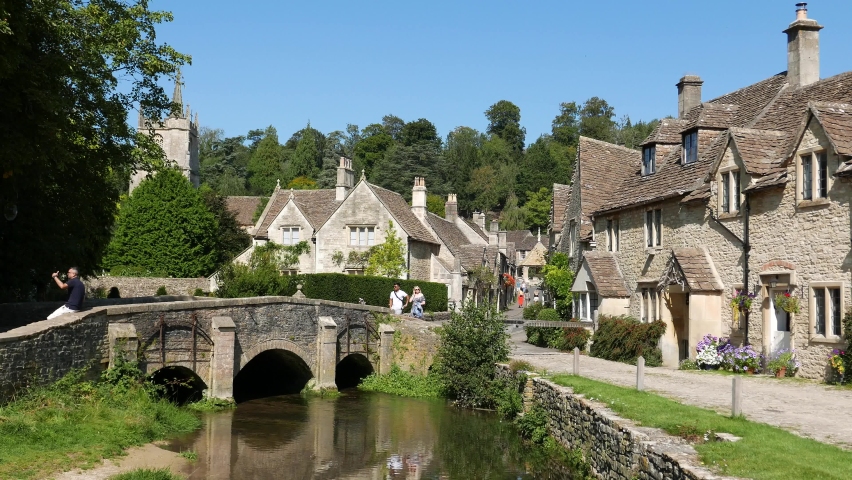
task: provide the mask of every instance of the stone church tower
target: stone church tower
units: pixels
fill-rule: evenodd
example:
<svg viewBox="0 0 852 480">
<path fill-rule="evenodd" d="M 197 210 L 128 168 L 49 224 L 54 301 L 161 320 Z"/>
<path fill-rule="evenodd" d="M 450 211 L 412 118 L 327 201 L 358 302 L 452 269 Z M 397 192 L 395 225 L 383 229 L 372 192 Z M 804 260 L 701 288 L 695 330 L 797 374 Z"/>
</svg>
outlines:
<svg viewBox="0 0 852 480">
<path fill-rule="evenodd" d="M 198 115 L 196 111 L 194 121 L 189 106 L 184 107 L 180 72 L 178 72 L 173 94 L 172 101 L 180 106 L 178 111 L 161 120 L 144 119 L 140 111 L 138 129 L 142 133 L 147 134 L 150 128 L 154 129 L 155 140 L 163 149 L 168 160 L 178 166 L 196 188 L 200 183 L 200 175 L 198 129 Z M 148 172 L 140 170 L 132 176 L 130 184 L 130 192 L 147 176 Z"/>
</svg>

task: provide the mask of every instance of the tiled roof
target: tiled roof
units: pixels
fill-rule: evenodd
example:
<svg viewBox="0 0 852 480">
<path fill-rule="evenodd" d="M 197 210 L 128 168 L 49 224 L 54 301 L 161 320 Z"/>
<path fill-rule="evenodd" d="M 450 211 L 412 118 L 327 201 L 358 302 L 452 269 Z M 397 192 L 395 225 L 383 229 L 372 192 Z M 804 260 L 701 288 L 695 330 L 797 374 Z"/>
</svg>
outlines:
<svg viewBox="0 0 852 480">
<path fill-rule="evenodd" d="M 564 215 L 570 200 L 571 192 L 571 186 L 555 183 L 553 186 L 553 191 L 550 222 L 552 230 L 558 232 L 562 231 L 564 219 Z"/>
<path fill-rule="evenodd" d="M 776 172 L 758 178 L 751 184 L 744 189 L 743 192 L 750 192 L 767 188 L 785 185 L 788 178 L 786 170 Z"/>
<path fill-rule="evenodd" d="M 578 148 L 578 169 L 580 181 L 575 186 L 580 189 L 582 213 L 580 228 L 580 240 L 591 238 L 592 230 L 589 215 L 598 210 L 605 204 L 606 200 L 617 188 L 625 178 L 633 174 L 638 174 L 641 162 L 641 152 L 605 142 L 584 137 L 580 137 Z"/>
<path fill-rule="evenodd" d="M 603 297 L 629 297 L 630 295 L 625 281 L 618 264 L 616 257 L 611 252 L 592 251 L 584 253 L 583 258 L 587 265 L 591 274 L 592 279 L 599 295 Z"/>
<path fill-rule="evenodd" d="M 852 156 L 852 105 L 848 104 L 817 102 L 810 103 L 810 111 L 816 116 L 837 153 L 843 155 Z"/>
<path fill-rule="evenodd" d="M 266 238 L 268 234 L 268 228 L 287 203 L 292 195 L 294 203 L 302 212 L 315 231 L 326 221 L 342 202 L 335 201 L 336 194 L 335 190 L 328 189 L 318 190 L 292 190 L 276 189 L 269 201 L 265 216 L 261 220 L 261 224 L 255 235 L 260 238 Z"/>
<path fill-rule="evenodd" d="M 411 208 L 401 195 L 397 193 L 369 183 L 366 183 L 390 212 L 399 222 L 402 229 L 414 240 L 428 243 L 437 244 L 438 242 L 429 231 L 411 210 Z M 334 189 L 330 191 L 334 194 Z"/>
<path fill-rule="evenodd" d="M 653 144 L 680 144 L 682 141 L 682 133 L 686 125 L 686 120 L 670 118 L 663 118 L 658 124 L 649 136 L 643 141 L 641 145 Z"/>
<path fill-rule="evenodd" d="M 730 128 L 731 138 L 745 165 L 747 173 L 751 175 L 761 176 L 781 171 L 788 137 L 784 132 L 776 131 L 739 128 Z"/>
<path fill-rule="evenodd" d="M 731 125 L 738 111 L 738 106 L 730 104 L 708 103 L 703 103 L 689 110 L 682 132 L 696 128 L 724 129 Z"/>
<path fill-rule="evenodd" d="M 542 244 L 537 243 L 524 260 L 519 263 L 518 266 L 537 267 L 546 265 L 546 260 L 547 248 Z"/>
<path fill-rule="evenodd" d="M 702 249 L 694 248 L 677 248 L 672 250 L 672 259 L 677 262 L 689 287 L 690 291 L 694 292 L 709 291 L 718 291 L 722 290 L 722 286 L 717 278 L 706 254 Z"/>
<path fill-rule="evenodd" d="M 486 266 L 493 269 L 496 261 L 499 250 L 497 246 L 489 245 L 465 245 L 461 247 L 458 255 L 461 265 L 466 271 L 470 271 L 481 266 L 484 258 Z"/>
<path fill-rule="evenodd" d="M 449 250 L 454 255 L 458 255 L 462 246 L 466 245 L 470 243 L 467 238 L 454 223 L 448 221 L 432 213 L 427 213 L 427 221 L 441 241 Z"/>
<path fill-rule="evenodd" d="M 709 183 L 705 183 L 705 184 L 697 188 L 690 193 L 685 196 L 681 201 L 681 203 L 687 203 L 692 202 L 703 201 L 709 199 L 711 195 L 711 191 Z"/>
<path fill-rule="evenodd" d="M 234 214 L 238 225 L 243 226 L 254 226 L 253 218 L 258 205 L 259 205 L 262 197 L 250 196 L 224 196 L 226 209 Z"/>
<path fill-rule="evenodd" d="M 485 240 L 487 241 L 488 240 L 488 236 L 486 232 L 481 228 L 476 223 L 466 219 L 464 219 L 464 222 L 477 234 Z"/>
</svg>

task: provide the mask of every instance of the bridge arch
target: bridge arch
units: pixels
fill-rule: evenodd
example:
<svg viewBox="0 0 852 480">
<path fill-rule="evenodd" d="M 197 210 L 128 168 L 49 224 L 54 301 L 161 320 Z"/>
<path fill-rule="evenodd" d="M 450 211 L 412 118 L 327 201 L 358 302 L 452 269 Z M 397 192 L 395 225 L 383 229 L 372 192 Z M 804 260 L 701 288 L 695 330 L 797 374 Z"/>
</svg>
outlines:
<svg viewBox="0 0 852 480">
<path fill-rule="evenodd" d="M 339 390 L 356 387 L 362 379 L 375 372 L 373 365 L 367 357 L 360 353 L 353 353 L 344 357 L 337 363 L 335 373 L 335 384 Z"/>
<path fill-rule="evenodd" d="M 275 339 L 260 342 L 247 350 L 240 360 L 240 368 L 234 377 L 233 384 L 233 399 L 239 403 L 258 398 L 296 393 L 300 392 L 315 375 L 308 361 L 311 359 L 302 348 L 290 341 L 281 339 Z"/>
<path fill-rule="evenodd" d="M 180 405 L 201 400 L 204 392 L 208 387 L 205 381 L 189 367 L 178 365 L 168 365 L 154 371 L 150 376 L 151 382 L 161 387 L 160 391 L 163 397 L 171 401 Z"/>
<path fill-rule="evenodd" d="M 256 343 L 247 350 L 243 352 L 240 358 L 240 370 L 245 367 L 248 363 L 258 355 L 269 350 L 283 350 L 291 352 L 295 354 L 304 361 L 314 375 L 317 374 L 315 370 L 316 366 L 313 356 L 308 354 L 301 346 L 287 339 L 276 338 L 263 341 Z"/>
</svg>

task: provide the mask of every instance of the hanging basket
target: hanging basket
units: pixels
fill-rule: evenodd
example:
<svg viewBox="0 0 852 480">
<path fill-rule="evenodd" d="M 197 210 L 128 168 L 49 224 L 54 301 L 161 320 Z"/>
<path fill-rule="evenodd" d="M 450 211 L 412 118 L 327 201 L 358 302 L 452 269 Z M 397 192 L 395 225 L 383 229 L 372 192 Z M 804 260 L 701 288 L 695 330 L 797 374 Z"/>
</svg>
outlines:
<svg viewBox="0 0 852 480">
<path fill-rule="evenodd" d="M 779 307 L 783 310 L 788 313 L 792 313 L 797 314 L 800 312 L 800 307 L 798 298 L 791 295 L 790 292 L 778 293 L 774 298 L 775 305 Z"/>
</svg>

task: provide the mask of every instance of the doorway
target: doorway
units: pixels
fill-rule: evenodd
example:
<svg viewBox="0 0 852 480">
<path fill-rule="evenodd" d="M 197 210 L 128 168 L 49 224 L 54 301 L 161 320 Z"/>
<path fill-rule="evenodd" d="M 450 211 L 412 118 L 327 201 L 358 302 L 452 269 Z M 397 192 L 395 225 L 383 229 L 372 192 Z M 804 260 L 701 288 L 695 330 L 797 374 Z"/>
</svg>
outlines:
<svg viewBox="0 0 852 480">
<path fill-rule="evenodd" d="M 773 354 L 782 350 L 789 350 L 791 347 L 791 326 L 790 315 L 779 306 L 775 304 L 775 295 L 782 294 L 785 290 L 770 290 L 769 295 L 769 316 L 770 336 L 770 353 Z"/>
</svg>

